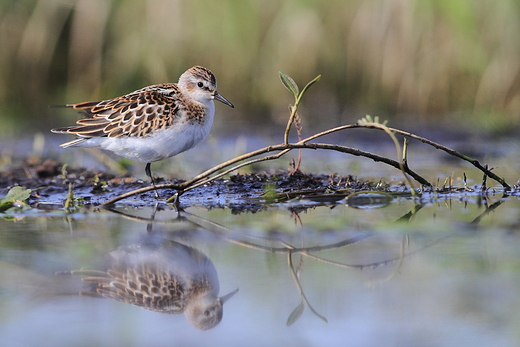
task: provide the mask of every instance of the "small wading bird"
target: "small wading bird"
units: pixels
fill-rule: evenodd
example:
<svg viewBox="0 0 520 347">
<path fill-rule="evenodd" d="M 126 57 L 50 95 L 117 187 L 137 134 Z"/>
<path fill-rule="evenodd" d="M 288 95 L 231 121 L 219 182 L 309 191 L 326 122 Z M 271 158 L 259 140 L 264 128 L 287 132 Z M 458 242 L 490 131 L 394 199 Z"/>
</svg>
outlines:
<svg viewBox="0 0 520 347">
<path fill-rule="evenodd" d="M 108 253 L 106 258 L 108 267 L 107 271 L 85 270 L 77 270 L 69 272 L 62 272 L 57 274 L 73 274 L 85 276 L 81 279 L 93 286 L 88 291 L 80 292 L 82 296 L 104 297 L 126 303 L 159 313 L 174 314 L 184 313 L 187 320 L 195 327 L 202 330 L 212 329 L 222 320 L 224 303 L 237 293 L 238 289 L 222 297 L 218 297 L 219 289 L 219 283 L 216 270 L 211 260 L 201 252 L 196 249 L 177 242 L 168 240 L 160 243 L 144 243 L 122 246 Z"/>
<path fill-rule="evenodd" d="M 169 158 L 192 148 L 207 136 L 213 123 L 215 108 L 213 100 L 217 100 L 233 108 L 232 103 L 218 93 L 216 78 L 210 70 L 200 66 L 194 66 L 181 75 L 178 83 L 168 83 L 148 86 L 126 95 L 98 102 L 86 102 L 61 106 L 85 111 L 86 118 L 76 121 L 77 125 L 52 129 L 54 133 L 78 135 L 77 139 L 59 145 L 64 148 L 71 147 L 98 148 L 110 151 L 120 156 L 146 163 L 145 171 L 155 188 L 155 184 L 150 168 L 151 163 Z M 159 197 L 156 189 L 155 196 Z"/>
</svg>

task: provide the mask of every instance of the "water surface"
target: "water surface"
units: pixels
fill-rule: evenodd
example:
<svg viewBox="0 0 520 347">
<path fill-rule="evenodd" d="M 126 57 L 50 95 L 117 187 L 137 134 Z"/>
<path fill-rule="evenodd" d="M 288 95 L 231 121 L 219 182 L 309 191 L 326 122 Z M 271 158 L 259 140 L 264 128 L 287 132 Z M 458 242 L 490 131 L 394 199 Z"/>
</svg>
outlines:
<svg viewBox="0 0 520 347">
<path fill-rule="evenodd" d="M 122 345 L 145 346 L 178 345 L 292 345 L 296 346 L 341 345 L 515 346 L 520 340 L 517 328 L 520 318 L 517 308 L 520 303 L 520 243 L 517 212 L 520 204 L 516 197 L 503 198 L 497 193 L 486 200 L 476 195 L 430 200 L 423 204 L 409 199 L 397 199 L 382 207 L 351 207 L 343 202 L 321 205 L 306 200 L 270 206 L 257 213 L 232 214 L 230 209 L 205 210 L 194 206 L 179 215 L 173 208 L 163 205 L 154 212 L 154 208 L 117 207 L 116 211 L 98 210 L 75 214 L 51 213 L 0 221 L 0 308 L 0 337 L 11 345 Z M 174 241 L 202 252 L 215 266 L 222 295 L 239 288 L 239 292 L 225 303 L 222 321 L 213 329 L 202 331 L 190 324 L 183 314 L 167 314 L 150 311 L 117 300 L 77 295 L 86 288 L 79 275 L 55 275 L 57 271 L 80 269 L 103 269 L 103 256 L 121 246 L 144 243 L 151 237 Z M 301 301 L 299 285 L 310 305 L 327 323 L 313 313 L 307 303 L 300 317 L 287 326 L 288 318 Z M 294 272 L 298 274 L 299 284 L 294 280 L 288 258 L 290 249 Z M 302 253 L 305 248 L 323 247 Z"/>
<path fill-rule="evenodd" d="M 371 346 L 520 346 L 520 313 L 520 229 L 518 192 L 505 193 L 495 182 L 488 181 L 489 190 L 480 193 L 482 174 L 466 163 L 455 162 L 445 155 L 413 147 L 410 151 L 409 165 L 435 185 L 442 186 L 446 178 L 461 188 L 465 173 L 469 190 L 445 194 L 428 193 L 418 200 L 409 196 L 360 199 L 322 200 L 298 199 L 272 204 L 220 192 L 209 197 L 195 192 L 184 203 L 185 211 L 138 196 L 120 202 L 111 211 L 91 205 L 71 212 L 64 211 L 62 203 L 66 189 L 49 198 L 44 198 L 30 210 L 3 214 L 0 220 L 0 339 L 12 346 L 166 346 L 203 345 Z M 201 273 L 210 274 L 205 289 L 213 293 L 213 299 L 240 290 L 224 303 L 222 320 L 214 327 L 204 331 L 187 319 L 186 311 L 197 295 L 180 295 L 167 309 L 178 314 L 169 314 L 140 307 L 129 299 L 106 298 L 84 279 L 88 273 L 69 274 L 72 270 L 96 271 L 99 278 L 109 278 L 107 258 L 119 249 L 137 249 L 143 245 L 159 245 L 165 243 L 178 244 L 189 256 L 150 251 L 157 265 L 146 267 L 173 273 L 171 278 L 184 279 L 186 284 Z M 349 174 L 376 182 L 380 179 L 395 184 L 403 180 L 400 172 L 369 160 L 324 152 L 305 151 L 302 169 L 307 172 Z M 482 163 L 488 163 L 513 186 L 518 178 L 518 144 L 495 142 L 484 146 L 472 145 Z M 237 148 L 226 142 L 215 146 L 202 145 L 198 153 L 206 151 L 217 162 L 234 155 Z M 368 142 L 360 148 L 392 157 L 396 149 Z M 254 167 L 256 171 L 286 168 L 289 157 L 280 161 Z M 181 177 L 188 177 L 202 170 L 184 167 Z M 89 195 L 91 189 L 87 187 L 77 194 Z M 215 269 L 200 270 L 202 262 Z M 194 286 L 185 284 L 183 293 Z M 93 199 L 103 199 L 102 192 Z M 250 145 L 243 144 L 240 152 Z"/>
</svg>

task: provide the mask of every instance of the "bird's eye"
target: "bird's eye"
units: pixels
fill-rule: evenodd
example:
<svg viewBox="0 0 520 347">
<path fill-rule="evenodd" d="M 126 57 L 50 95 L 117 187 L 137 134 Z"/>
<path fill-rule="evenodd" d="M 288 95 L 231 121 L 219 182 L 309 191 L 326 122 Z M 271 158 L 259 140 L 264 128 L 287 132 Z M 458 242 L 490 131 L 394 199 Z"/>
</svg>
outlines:
<svg viewBox="0 0 520 347">
<path fill-rule="evenodd" d="M 209 310 L 205 310 L 204 312 L 204 316 L 206 316 L 206 317 L 210 315 L 210 314 Z"/>
<path fill-rule="evenodd" d="M 201 88 L 204 86 L 202 82 L 198 82 L 197 85 L 200 89 Z"/>
</svg>

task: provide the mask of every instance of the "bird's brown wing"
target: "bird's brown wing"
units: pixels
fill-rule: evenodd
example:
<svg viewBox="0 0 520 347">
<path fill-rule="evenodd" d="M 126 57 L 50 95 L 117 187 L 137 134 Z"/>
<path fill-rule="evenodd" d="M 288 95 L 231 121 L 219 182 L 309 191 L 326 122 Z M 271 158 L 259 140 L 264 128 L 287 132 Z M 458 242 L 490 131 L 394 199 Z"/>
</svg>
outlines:
<svg viewBox="0 0 520 347">
<path fill-rule="evenodd" d="M 119 301 L 124 302 L 150 310 L 158 312 L 173 314 L 182 313 L 185 306 L 185 284 L 174 275 L 165 271 L 155 264 L 142 264 L 131 268 L 123 268 L 119 269 L 115 268 L 108 270 L 107 277 L 102 278 L 98 281 L 98 278 L 85 278 L 82 280 L 93 283 L 97 281 L 98 286 L 97 291 L 99 295 Z M 105 279 L 110 277 L 110 282 Z"/>
<path fill-rule="evenodd" d="M 87 117 L 77 121 L 77 125 L 52 129 L 52 132 L 75 134 L 82 138 L 131 136 L 142 137 L 147 135 L 153 130 L 166 128 L 171 125 L 179 110 L 180 93 L 177 84 L 169 83 L 146 87 L 126 95 L 112 99 L 99 102 L 87 102 L 65 105 L 67 107 L 83 110 L 87 113 Z"/>
</svg>

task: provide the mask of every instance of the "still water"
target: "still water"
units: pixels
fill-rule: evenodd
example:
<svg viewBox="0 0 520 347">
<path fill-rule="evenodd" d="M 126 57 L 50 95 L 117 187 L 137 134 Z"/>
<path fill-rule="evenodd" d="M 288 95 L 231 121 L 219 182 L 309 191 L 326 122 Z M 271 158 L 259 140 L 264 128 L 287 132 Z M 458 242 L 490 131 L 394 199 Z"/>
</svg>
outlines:
<svg viewBox="0 0 520 347">
<path fill-rule="evenodd" d="M 182 213 L 167 205 L 150 206 L 135 199 L 124 200 L 112 210 L 90 207 L 66 214 L 60 203 L 64 196 L 22 213 L 0 214 L 0 344 L 8 346 L 398 346 L 519 346 L 520 342 L 520 203 L 518 195 L 504 196 L 499 186 L 482 196 L 478 189 L 445 195 L 425 194 L 421 200 L 409 198 L 344 200 L 333 202 L 299 200 L 276 204 L 249 203 L 251 208 L 235 209 L 236 197 L 214 196 L 211 205 L 190 202 Z M 349 173 L 364 179 L 402 181 L 400 173 L 368 160 L 327 153 L 312 157 L 305 151 L 303 171 L 318 173 Z M 436 152 L 417 152 L 414 147 L 408 162 L 437 187 L 449 176 L 459 187 L 464 173 L 471 188 L 479 184 L 483 175 L 468 164 L 450 161 Z M 513 186 L 518 178 L 518 142 L 486 144 L 486 152 L 478 154 Z M 219 157 L 226 144 L 203 147 L 199 150 L 219 162 L 247 150 L 233 147 Z M 370 142 L 361 148 L 391 157 L 395 152 L 393 146 L 370 148 Z M 184 166 L 174 177 L 190 177 L 201 169 Z M 274 162 L 253 170 L 273 170 Z M 184 158 L 180 156 L 170 167 L 179 167 Z M 288 159 L 284 158 L 279 167 L 286 168 Z M 71 161 L 72 165 L 90 165 Z"/>
<path fill-rule="evenodd" d="M 518 213 L 520 205 L 517 197 L 503 197 L 498 193 L 483 198 L 475 193 L 449 197 L 427 197 L 420 201 L 400 197 L 385 204 L 351 206 L 343 200 L 333 204 L 302 201 L 270 205 L 255 213 L 234 214 L 230 208 L 205 209 L 193 206 L 180 213 L 166 205 L 138 208 L 119 206 L 113 210 L 90 210 L 72 214 L 38 211 L 22 216 L 0 219 L 0 338 L 6 346 L 259 346 L 274 345 L 299 346 L 520 346 L 520 233 Z M 163 289 L 169 296 L 168 302 L 157 299 Z M 217 319 L 212 323 L 200 323 L 208 319 Z"/>
</svg>

